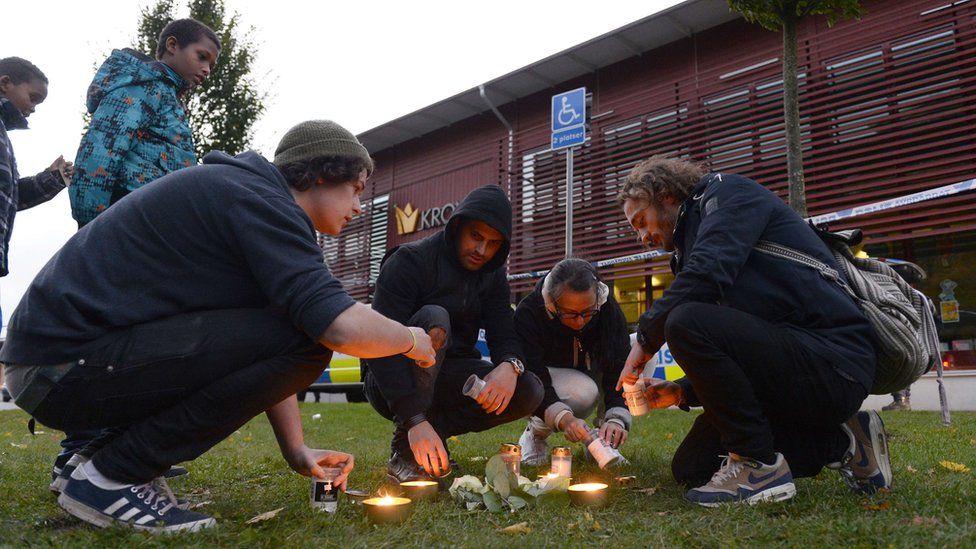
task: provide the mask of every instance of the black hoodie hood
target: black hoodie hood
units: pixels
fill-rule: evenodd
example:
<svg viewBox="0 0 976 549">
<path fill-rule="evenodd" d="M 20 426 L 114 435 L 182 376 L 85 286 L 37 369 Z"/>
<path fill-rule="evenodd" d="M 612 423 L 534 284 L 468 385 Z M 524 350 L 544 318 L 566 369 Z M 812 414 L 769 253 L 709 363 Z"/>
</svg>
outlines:
<svg viewBox="0 0 976 549">
<path fill-rule="evenodd" d="M 456 252 L 450 255 L 456 263 L 461 264 L 456 254 L 457 244 L 457 233 L 463 220 L 476 220 L 484 222 L 502 234 L 504 241 L 496 254 L 480 271 L 485 272 L 492 272 L 503 266 L 507 260 L 510 250 L 510 243 L 512 231 L 512 209 L 510 201 L 502 189 L 498 185 L 490 184 L 475 189 L 465 197 L 454 211 L 443 234 L 448 247 Z"/>
<path fill-rule="evenodd" d="M 257 152 L 248 150 L 235 156 L 232 156 L 222 151 L 210 151 L 203 159 L 203 164 L 208 165 L 225 165 L 232 166 L 252 172 L 263 178 L 278 184 L 287 190 L 289 186 L 283 174 L 269 161 Z"/>
</svg>

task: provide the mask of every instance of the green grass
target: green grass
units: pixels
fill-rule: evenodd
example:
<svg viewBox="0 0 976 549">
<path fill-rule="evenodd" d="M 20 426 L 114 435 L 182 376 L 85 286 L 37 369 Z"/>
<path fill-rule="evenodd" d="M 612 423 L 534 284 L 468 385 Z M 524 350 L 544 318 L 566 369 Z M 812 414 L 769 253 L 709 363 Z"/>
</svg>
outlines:
<svg viewBox="0 0 976 549">
<path fill-rule="evenodd" d="M 259 417 L 189 466 L 191 477 L 173 482 L 174 489 L 195 502 L 213 501 L 201 509 L 217 517 L 219 527 L 194 535 L 157 537 L 122 529 L 99 530 L 83 524 L 63 512 L 47 489 L 51 462 L 57 451 L 60 433 L 41 427 L 42 433 L 32 437 L 25 430 L 27 416 L 18 411 L 0 412 L 0 545 L 242 545 L 272 547 L 319 546 L 522 546 L 526 547 L 585 546 L 816 546 L 874 547 L 879 546 L 976 547 L 976 472 L 952 472 L 939 465 L 940 459 L 962 463 L 976 470 L 976 413 L 955 413 L 953 427 L 943 427 L 934 413 L 890 413 L 884 416 L 892 436 L 894 491 L 867 499 L 850 495 L 836 473 L 824 470 L 818 478 L 797 480 L 798 495 L 787 503 L 707 509 L 687 504 L 669 475 L 669 460 L 695 415 L 674 411 L 657 412 L 636 420 L 631 439 L 623 449 L 642 488 L 658 488 L 653 494 L 616 490 L 608 507 L 591 512 L 571 507 L 532 509 L 514 514 L 494 515 L 484 511 L 466 512 L 448 499 L 419 504 L 410 520 L 401 526 L 369 526 L 358 508 L 344 499 L 336 516 L 313 511 L 308 504 L 309 480 L 292 473 L 281 459 L 266 419 Z M 358 462 L 350 486 L 369 490 L 382 488 L 391 426 L 364 404 L 302 404 L 308 444 L 354 452 Z M 452 452 L 464 472 L 483 476 L 484 457 L 496 452 L 499 442 L 516 440 L 523 425 L 520 421 L 485 433 L 462 436 L 452 443 Z M 281 507 L 285 509 L 273 520 L 245 526 L 247 518 Z M 524 521 L 532 531 L 518 535 L 498 533 L 499 528 Z M 578 452 L 574 457 L 577 473 L 581 470 Z M 321 413 L 323 419 L 311 420 L 312 413 Z"/>
</svg>

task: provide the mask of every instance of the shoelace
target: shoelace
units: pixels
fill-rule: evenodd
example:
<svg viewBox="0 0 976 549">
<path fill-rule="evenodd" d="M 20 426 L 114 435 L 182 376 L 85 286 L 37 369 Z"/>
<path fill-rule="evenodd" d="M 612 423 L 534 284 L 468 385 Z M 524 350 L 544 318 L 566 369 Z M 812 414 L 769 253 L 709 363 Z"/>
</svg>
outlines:
<svg viewBox="0 0 976 549">
<path fill-rule="evenodd" d="M 165 477 L 156 477 L 151 483 L 156 490 L 156 491 L 161 492 L 166 496 L 167 496 L 174 506 L 179 506 L 179 502 L 177 497 L 168 484 Z"/>
<path fill-rule="evenodd" d="M 150 505 L 151 510 L 156 511 L 159 516 L 166 514 L 174 505 L 167 494 L 163 493 L 158 493 L 152 482 L 145 484 L 131 487 L 130 490 L 132 492 L 147 505 Z M 160 504 L 164 504 L 161 508 L 160 509 Z"/>
<path fill-rule="evenodd" d="M 722 463 L 719 469 L 713 476 L 710 483 L 715 484 L 720 484 L 731 478 L 737 476 L 744 466 L 744 463 L 734 459 L 727 455 L 720 455 L 719 457 L 725 458 Z"/>
</svg>

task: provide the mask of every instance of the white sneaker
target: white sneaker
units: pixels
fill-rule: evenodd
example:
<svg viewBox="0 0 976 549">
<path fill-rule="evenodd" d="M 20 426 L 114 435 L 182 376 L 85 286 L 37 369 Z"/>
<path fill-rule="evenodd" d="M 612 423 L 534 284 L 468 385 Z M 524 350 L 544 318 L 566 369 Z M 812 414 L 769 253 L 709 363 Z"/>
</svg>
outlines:
<svg viewBox="0 0 976 549">
<path fill-rule="evenodd" d="M 547 437 L 540 437 L 535 434 L 529 424 L 519 439 L 519 443 L 522 453 L 522 463 L 532 466 L 540 466 L 549 463 L 549 449 L 547 441 Z"/>
</svg>

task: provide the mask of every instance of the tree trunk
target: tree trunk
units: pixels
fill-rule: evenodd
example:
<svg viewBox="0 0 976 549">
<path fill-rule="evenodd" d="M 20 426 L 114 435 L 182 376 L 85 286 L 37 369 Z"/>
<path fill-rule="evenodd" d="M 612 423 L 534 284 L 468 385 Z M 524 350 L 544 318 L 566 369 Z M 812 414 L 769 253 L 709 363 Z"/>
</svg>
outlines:
<svg viewBox="0 0 976 549">
<path fill-rule="evenodd" d="M 807 212 L 803 166 L 798 95 L 797 64 L 797 17 L 793 3 L 788 3 L 783 15 L 783 36 L 784 40 L 783 75 L 785 124 L 787 147 L 787 159 L 789 186 L 789 205 L 800 215 L 806 218 Z"/>
</svg>

